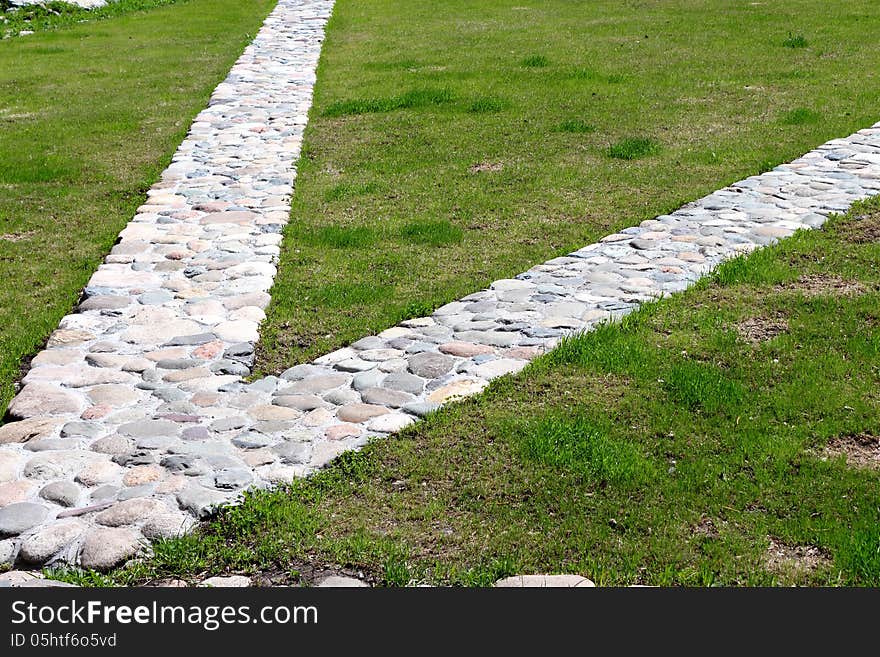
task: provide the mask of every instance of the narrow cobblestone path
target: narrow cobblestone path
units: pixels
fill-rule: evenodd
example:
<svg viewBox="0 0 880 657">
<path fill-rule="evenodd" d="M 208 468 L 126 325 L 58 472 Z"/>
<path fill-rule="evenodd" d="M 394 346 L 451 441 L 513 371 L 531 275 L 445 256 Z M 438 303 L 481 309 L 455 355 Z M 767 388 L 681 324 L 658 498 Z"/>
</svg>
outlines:
<svg viewBox="0 0 880 657">
<path fill-rule="evenodd" d="M 269 485 L 309 474 L 342 452 L 363 446 L 371 437 L 397 431 L 449 400 L 481 391 L 494 377 L 517 372 L 564 335 L 631 312 L 643 301 L 684 289 L 721 261 L 823 223 L 828 215 L 880 191 L 880 125 L 826 144 L 791 163 L 724 188 L 673 213 L 647 221 L 440 308 L 431 317 L 414 319 L 277 376 L 245 384 L 278 257 L 324 29 L 332 7 L 331 0 L 281 0 L 256 38 L 217 89 L 168 167 L 87 287 L 84 301 L 54 332 L 45 350 L 36 356 L 9 411 L 12 421 L 0 427 L 0 561 L 37 565 L 59 560 L 102 570 L 121 564 L 152 540 L 185 532 L 214 505 L 234 501 L 244 489 Z"/>
</svg>

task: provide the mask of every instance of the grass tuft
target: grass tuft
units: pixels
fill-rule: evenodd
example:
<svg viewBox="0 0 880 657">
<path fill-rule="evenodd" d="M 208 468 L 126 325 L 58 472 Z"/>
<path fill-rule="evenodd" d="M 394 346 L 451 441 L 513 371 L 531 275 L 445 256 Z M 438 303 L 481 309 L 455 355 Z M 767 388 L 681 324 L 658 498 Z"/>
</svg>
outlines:
<svg viewBox="0 0 880 657">
<path fill-rule="evenodd" d="M 818 112 L 805 108 L 797 108 L 790 111 L 784 115 L 781 122 L 787 125 L 796 125 L 815 124 L 822 120 L 822 115 Z"/>
<path fill-rule="evenodd" d="M 473 100 L 468 107 L 468 112 L 481 114 L 484 113 L 494 113 L 502 111 L 506 108 L 506 102 L 499 98 L 492 96 L 482 96 Z"/>
<path fill-rule="evenodd" d="M 525 58 L 521 61 L 521 66 L 529 68 L 541 68 L 546 67 L 550 64 L 548 58 L 542 55 L 532 55 Z"/>
<path fill-rule="evenodd" d="M 794 35 L 789 32 L 788 36 L 783 40 L 782 45 L 787 48 L 796 49 L 805 48 L 809 45 L 806 39 L 802 34 Z"/>
<path fill-rule="evenodd" d="M 570 119 L 561 122 L 558 126 L 558 131 L 572 133 L 590 133 L 596 131 L 596 127 L 593 125 L 579 119 Z"/>
<path fill-rule="evenodd" d="M 616 159 L 633 160 L 657 154 L 660 150 L 660 145 L 656 142 L 647 138 L 638 137 L 636 138 L 626 138 L 614 144 L 608 148 L 607 153 L 608 157 Z"/>
<path fill-rule="evenodd" d="M 427 221 L 423 220 L 406 223 L 401 230 L 401 237 L 410 243 L 434 246 L 443 246 L 460 242 L 463 237 L 463 232 L 460 228 L 445 220 Z"/>
</svg>

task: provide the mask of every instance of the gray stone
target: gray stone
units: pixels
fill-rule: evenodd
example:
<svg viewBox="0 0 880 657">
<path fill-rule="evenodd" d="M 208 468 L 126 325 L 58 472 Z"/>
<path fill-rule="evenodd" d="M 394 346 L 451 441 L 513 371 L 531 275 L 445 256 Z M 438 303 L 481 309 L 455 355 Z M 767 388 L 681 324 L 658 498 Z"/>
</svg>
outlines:
<svg viewBox="0 0 880 657">
<path fill-rule="evenodd" d="M 141 527 L 142 534 L 149 540 L 154 540 L 175 538 L 185 534 L 195 525 L 192 517 L 179 513 L 164 513 L 151 516 Z"/>
<path fill-rule="evenodd" d="M 231 443 L 238 448 L 248 450 L 253 449 L 257 449 L 268 446 L 274 442 L 272 438 L 256 431 L 246 431 L 233 438 Z"/>
<path fill-rule="evenodd" d="M 104 432 L 100 425 L 90 422 L 68 422 L 61 428 L 61 437 L 79 437 L 96 438 Z"/>
<path fill-rule="evenodd" d="M 361 394 L 364 403 L 389 407 L 394 408 L 398 408 L 413 400 L 413 396 L 407 393 L 385 388 L 371 388 L 363 391 Z"/>
<path fill-rule="evenodd" d="M 279 456 L 284 463 L 293 464 L 300 464 L 308 462 L 311 453 L 311 449 L 309 445 L 305 443 L 286 442 L 273 446 L 271 449 L 272 452 Z"/>
<path fill-rule="evenodd" d="M 344 576 L 327 576 L 320 580 L 316 585 L 316 587 L 325 588 L 336 588 L 367 587 L 370 585 L 356 578 Z"/>
<path fill-rule="evenodd" d="M 352 380 L 352 386 L 355 390 L 360 391 L 379 386 L 385 377 L 383 373 L 377 369 L 372 369 L 365 372 L 360 373 L 354 376 Z"/>
<path fill-rule="evenodd" d="M 188 511 L 198 518 L 203 519 L 210 517 L 214 512 L 216 508 L 226 504 L 229 500 L 228 496 L 213 490 L 208 489 L 198 485 L 190 484 L 177 494 L 177 499 L 181 508 Z"/>
<path fill-rule="evenodd" d="M 249 367 L 234 361 L 228 360 L 221 360 L 211 365 L 210 370 L 216 374 L 227 375 L 247 376 L 250 372 Z"/>
<path fill-rule="evenodd" d="M 39 529 L 22 541 L 19 556 L 26 563 L 40 565 L 45 563 L 80 536 L 85 529 L 85 525 L 79 520 L 65 520 Z"/>
<path fill-rule="evenodd" d="M 200 427 L 190 427 L 181 431 L 181 436 L 183 440 L 205 440 L 210 439 L 211 435 L 207 428 L 198 426 Z"/>
<path fill-rule="evenodd" d="M 291 394 L 314 394 L 321 393 L 345 384 L 349 382 L 349 377 L 338 374 L 323 375 L 313 376 L 294 383 L 286 389 Z"/>
<path fill-rule="evenodd" d="M 424 352 L 410 356 L 407 360 L 409 370 L 415 375 L 427 379 L 432 379 L 437 378 L 449 372 L 454 367 L 455 361 L 452 357 L 437 353 Z"/>
<path fill-rule="evenodd" d="M 323 399 L 327 402 L 334 405 L 343 405 L 361 402 L 361 399 L 359 393 L 351 388 L 340 388 L 329 391 L 323 395 Z"/>
<path fill-rule="evenodd" d="M 162 359 L 156 362 L 156 367 L 163 369 L 176 370 L 198 367 L 204 364 L 204 361 L 200 359 L 180 358 L 173 358 L 171 359 Z"/>
<path fill-rule="evenodd" d="M 82 302 L 79 306 L 81 311 L 100 310 L 111 310 L 124 308 L 131 303 L 131 298 L 127 296 L 117 295 L 107 295 L 103 296 L 92 296 Z"/>
<path fill-rule="evenodd" d="M 117 432 L 122 435 L 136 438 L 147 437 L 157 437 L 176 436 L 179 429 L 178 425 L 174 422 L 163 420 L 139 420 L 141 421 L 127 423 L 120 426 Z"/>
<path fill-rule="evenodd" d="M 367 371 L 377 367 L 377 363 L 356 358 L 352 358 L 334 364 L 335 369 L 345 372 L 355 373 Z"/>
<path fill-rule="evenodd" d="M 117 494 L 116 499 L 121 502 L 137 498 L 148 497 L 154 493 L 157 487 L 157 483 L 146 483 L 148 484 L 143 484 L 124 488 Z"/>
<path fill-rule="evenodd" d="M 276 377 L 270 376 L 252 383 L 247 386 L 248 391 L 260 393 L 272 393 L 277 388 L 278 380 Z"/>
<path fill-rule="evenodd" d="M 160 465 L 173 473 L 183 474 L 189 476 L 198 476 L 208 473 L 204 465 L 200 463 L 198 459 L 192 456 L 179 454 L 166 456 L 161 459 Z"/>
<path fill-rule="evenodd" d="M 109 570 L 120 565 L 138 553 L 142 546 L 142 538 L 139 532 L 130 528 L 115 528 L 99 527 L 87 531 L 79 556 L 79 562 L 82 567 L 102 571 Z"/>
<path fill-rule="evenodd" d="M 368 336 L 357 341 L 351 344 L 351 347 L 357 350 L 363 350 L 380 349 L 385 347 L 385 341 L 380 338 L 373 336 Z"/>
<path fill-rule="evenodd" d="M 414 402 L 405 405 L 402 410 L 415 416 L 421 418 L 438 409 L 441 405 L 428 402 Z"/>
<path fill-rule="evenodd" d="M 211 430 L 218 432 L 239 429 L 248 425 L 248 421 L 246 418 L 237 415 L 236 417 L 222 418 L 215 421 L 210 425 Z"/>
<path fill-rule="evenodd" d="M 144 449 L 138 449 L 113 456 L 112 460 L 116 463 L 125 467 L 147 465 L 155 463 L 157 458 L 152 450 Z"/>
<path fill-rule="evenodd" d="M 37 452 L 61 450 L 76 450 L 80 445 L 80 441 L 76 439 L 52 438 L 41 438 L 43 439 L 31 440 L 25 444 L 25 449 L 32 452 Z"/>
<path fill-rule="evenodd" d="M 75 506 L 79 499 L 81 494 L 79 486 L 72 482 L 67 480 L 59 480 L 46 485 L 39 491 L 39 496 L 49 501 L 65 507 L 71 507 Z"/>
<path fill-rule="evenodd" d="M 213 333 L 200 333 L 202 334 L 187 335 L 174 337 L 163 345 L 164 347 L 173 346 L 190 346 L 201 345 L 216 340 L 217 336 Z"/>
<path fill-rule="evenodd" d="M 318 408 L 326 407 L 326 403 L 320 398 L 314 395 L 297 394 L 287 395 L 274 396 L 272 403 L 278 406 L 297 409 L 303 411 L 309 411 Z"/>
<path fill-rule="evenodd" d="M 238 575 L 233 575 L 231 576 L 217 576 L 208 578 L 201 582 L 200 586 L 204 587 L 219 588 L 236 588 L 251 587 L 251 581 L 249 577 Z"/>
<path fill-rule="evenodd" d="M 217 472 L 214 478 L 214 486 L 219 489 L 230 490 L 241 488 L 248 485 L 252 482 L 253 477 L 249 468 L 227 468 Z"/>
<path fill-rule="evenodd" d="M 28 502 L 19 502 L 0 508 L 0 538 L 4 538 L 17 535 L 43 522 L 48 517 L 48 510 L 44 505 Z"/>
<path fill-rule="evenodd" d="M 17 556 L 18 546 L 16 539 L 6 539 L 4 540 L 0 540 L 0 566 L 14 563 Z"/>
<path fill-rule="evenodd" d="M 393 372 L 386 377 L 382 382 L 382 387 L 417 395 L 422 393 L 424 389 L 424 382 L 421 378 L 405 372 Z"/>
<path fill-rule="evenodd" d="M 229 358 L 239 358 L 253 354 L 254 350 L 254 345 L 248 342 L 240 342 L 242 343 L 231 344 L 224 352 L 224 357 Z"/>
<path fill-rule="evenodd" d="M 297 381 L 302 379 L 320 374 L 325 371 L 320 368 L 312 365 L 302 364 L 289 368 L 281 374 L 281 378 L 288 381 Z"/>
</svg>

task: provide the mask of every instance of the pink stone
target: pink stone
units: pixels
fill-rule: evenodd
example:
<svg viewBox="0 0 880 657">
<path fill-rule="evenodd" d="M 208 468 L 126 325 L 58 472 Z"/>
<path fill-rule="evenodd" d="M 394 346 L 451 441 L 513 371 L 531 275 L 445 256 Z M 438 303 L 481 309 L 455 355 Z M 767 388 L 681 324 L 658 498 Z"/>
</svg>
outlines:
<svg viewBox="0 0 880 657">
<path fill-rule="evenodd" d="M 504 353 L 505 357 L 517 359 L 530 360 L 541 354 L 541 350 L 537 347 L 515 347 L 510 349 L 509 349 Z"/>
<path fill-rule="evenodd" d="M 341 440 L 344 438 L 352 438 L 361 435 L 361 428 L 354 424 L 349 424 L 337 424 L 336 426 L 330 427 L 323 434 L 327 436 L 327 440 Z"/>
<path fill-rule="evenodd" d="M 123 484 L 127 486 L 136 486 L 160 480 L 165 473 L 163 469 L 154 465 L 145 465 L 143 466 L 137 466 L 130 468 L 123 478 Z"/>
<path fill-rule="evenodd" d="M 466 342 L 451 342 L 439 345 L 439 351 L 450 355 L 467 358 L 482 354 L 494 353 L 494 349 L 490 346 L 477 344 Z"/>
<path fill-rule="evenodd" d="M 223 341 L 212 341 L 197 347 L 192 353 L 192 357 L 203 359 L 213 359 L 223 351 L 224 345 Z"/>
<path fill-rule="evenodd" d="M 220 395 L 212 393 L 206 393 L 196 393 L 191 397 L 190 402 L 197 406 L 204 407 L 211 406 L 217 403 L 220 399 Z"/>
<path fill-rule="evenodd" d="M 345 422 L 359 423 L 389 412 L 385 407 L 367 404 L 356 404 L 358 403 L 345 406 L 341 408 L 337 411 L 337 416 Z"/>
<path fill-rule="evenodd" d="M 81 419 L 88 420 L 99 419 L 104 417 L 110 413 L 113 409 L 108 404 L 98 404 L 88 408 L 80 415 Z"/>
<path fill-rule="evenodd" d="M 174 359 L 185 358 L 187 355 L 187 351 L 185 347 L 172 347 L 170 348 L 164 348 L 149 352 L 145 354 L 146 358 L 152 361 L 157 361 L 165 359 Z"/>
<path fill-rule="evenodd" d="M 36 486 L 30 482 L 25 480 L 21 480 L 0 484 L 0 508 L 4 507 L 11 504 L 25 501 L 30 497 Z"/>
</svg>

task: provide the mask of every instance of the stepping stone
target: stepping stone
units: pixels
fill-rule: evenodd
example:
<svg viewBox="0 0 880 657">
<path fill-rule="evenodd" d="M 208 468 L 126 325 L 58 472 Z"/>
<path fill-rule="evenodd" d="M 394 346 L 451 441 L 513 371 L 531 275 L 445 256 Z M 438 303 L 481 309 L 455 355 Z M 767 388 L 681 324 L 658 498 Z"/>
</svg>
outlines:
<svg viewBox="0 0 880 657">
<path fill-rule="evenodd" d="M 578 575 L 519 575 L 500 579 L 494 585 L 495 587 L 508 588 L 573 588 L 577 587 L 586 588 L 591 588 L 596 586 L 591 580 Z"/>
<path fill-rule="evenodd" d="M 357 587 L 369 587 L 368 584 L 356 578 L 344 576 L 327 576 L 320 580 L 315 586 L 322 588 L 342 588 L 346 587 L 350 588 Z"/>
</svg>

